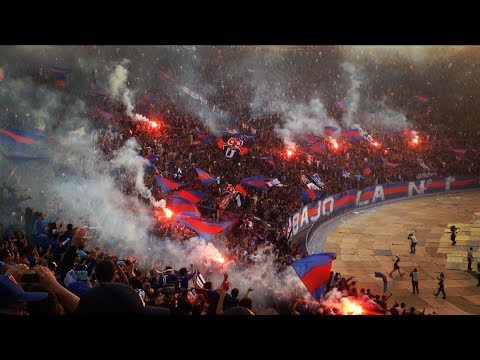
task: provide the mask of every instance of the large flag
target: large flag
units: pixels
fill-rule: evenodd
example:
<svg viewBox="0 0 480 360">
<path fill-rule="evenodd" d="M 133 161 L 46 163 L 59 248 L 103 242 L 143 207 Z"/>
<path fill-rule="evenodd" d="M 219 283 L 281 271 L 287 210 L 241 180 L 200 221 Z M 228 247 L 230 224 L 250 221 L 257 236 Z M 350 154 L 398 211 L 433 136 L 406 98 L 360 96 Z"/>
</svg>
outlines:
<svg viewBox="0 0 480 360">
<path fill-rule="evenodd" d="M 321 154 L 324 154 L 327 150 L 325 145 L 319 142 L 312 144 L 310 150 L 311 153 L 314 152 Z"/>
<path fill-rule="evenodd" d="M 266 182 L 265 181 L 265 177 L 259 176 L 255 176 L 251 177 L 245 178 L 241 180 L 241 183 L 245 185 L 254 187 L 262 189 L 262 190 L 265 189 Z"/>
<path fill-rule="evenodd" d="M 342 131 L 342 135 L 349 141 L 360 141 L 362 138 L 359 130 L 355 128 L 351 128 L 353 129 L 347 129 Z"/>
<path fill-rule="evenodd" d="M 304 135 L 299 138 L 304 141 L 311 145 L 312 144 L 319 142 L 322 140 L 322 137 L 310 134 L 308 135 Z"/>
<path fill-rule="evenodd" d="M 45 135 L 31 133 L 16 129 L 10 129 L 0 128 L 0 139 L 3 138 L 10 141 L 10 142 L 14 142 L 18 144 L 30 145 L 36 142 L 37 140 L 45 138 Z"/>
<path fill-rule="evenodd" d="M 222 232 L 233 223 L 230 221 L 217 222 L 203 219 L 199 217 L 186 216 L 182 216 L 177 219 L 181 224 L 190 228 L 196 232 L 201 237 L 207 240 L 211 240 L 215 236 Z"/>
<path fill-rule="evenodd" d="M 189 201 L 193 203 L 197 203 L 209 196 L 208 195 L 201 192 L 196 191 L 192 190 L 179 190 L 173 194 L 173 197 L 179 197 Z"/>
<path fill-rule="evenodd" d="M 188 216 L 199 217 L 201 216 L 200 212 L 194 203 L 180 197 L 173 197 L 170 207 L 176 217 L 179 216 Z"/>
<path fill-rule="evenodd" d="M 195 168 L 196 172 L 197 170 L 198 177 L 202 184 L 203 185 L 208 185 L 212 183 L 217 181 L 217 178 L 214 176 L 206 172 L 199 168 Z"/>
<path fill-rule="evenodd" d="M 188 184 L 180 182 L 175 182 L 166 178 L 163 178 L 158 175 L 154 175 L 158 185 L 159 185 L 164 193 L 167 193 L 173 190 L 175 190 L 182 186 L 186 186 Z"/>
<path fill-rule="evenodd" d="M 217 146 L 224 151 L 226 158 L 231 159 L 239 155 L 243 156 L 247 153 L 251 144 L 237 137 L 225 136 L 217 140 Z"/>
<path fill-rule="evenodd" d="M 334 126 L 325 126 L 324 129 L 325 134 L 330 136 L 338 130 L 338 128 Z"/>
<path fill-rule="evenodd" d="M 393 163 L 389 161 L 387 160 L 389 159 L 387 159 L 382 156 L 381 157 L 382 161 L 384 165 L 386 165 L 390 167 L 396 167 L 400 164 L 396 163 Z"/>
<path fill-rule="evenodd" d="M 303 191 L 302 192 L 301 197 L 304 204 L 314 201 L 321 198 L 321 192 L 320 190 L 308 189 Z"/>
<path fill-rule="evenodd" d="M 302 259 L 296 261 L 292 263 L 292 266 L 306 287 L 315 299 L 319 300 L 327 285 L 330 275 L 332 263 L 336 258 L 336 253 L 326 252 L 328 253 L 322 253 L 310 255 Z"/>
</svg>

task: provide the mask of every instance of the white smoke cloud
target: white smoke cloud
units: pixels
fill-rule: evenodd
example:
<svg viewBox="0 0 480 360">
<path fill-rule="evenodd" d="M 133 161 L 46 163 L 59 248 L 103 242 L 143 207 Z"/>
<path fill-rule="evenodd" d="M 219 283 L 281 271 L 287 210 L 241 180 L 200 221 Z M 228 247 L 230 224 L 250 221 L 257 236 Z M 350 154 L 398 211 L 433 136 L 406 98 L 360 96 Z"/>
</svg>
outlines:
<svg viewBox="0 0 480 360">
<path fill-rule="evenodd" d="M 328 115 L 322 102 L 318 99 L 313 99 L 307 104 L 298 104 L 290 106 L 283 104 L 282 115 L 283 124 L 275 126 L 275 131 L 279 135 L 287 146 L 291 146 L 296 135 L 312 133 L 315 134 L 324 134 L 324 126 L 336 125 L 335 120 Z"/>
<path fill-rule="evenodd" d="M 138 121 L 142 121 L 149 122 L 150 120 L 146 117 L 140 114 L 134 113 L 134 107 L 133 94 L 131 90 L 127 87 L 127 83 L 128 71 L 122 64 L 116 66 L 114 72 L 110 76 L 109 80 L 110 92 L 113 97 L 121 100 L 126 107 L 126 114 L 134 120 Z M 121 63 L 126 65 L 129 61 L 125 58 Z"/>
</svg>

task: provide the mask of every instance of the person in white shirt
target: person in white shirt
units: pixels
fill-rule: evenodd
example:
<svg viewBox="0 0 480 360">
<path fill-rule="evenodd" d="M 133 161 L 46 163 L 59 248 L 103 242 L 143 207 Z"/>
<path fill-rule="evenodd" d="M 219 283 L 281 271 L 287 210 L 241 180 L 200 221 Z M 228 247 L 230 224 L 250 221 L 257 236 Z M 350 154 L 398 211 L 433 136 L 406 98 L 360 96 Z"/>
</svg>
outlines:
<svg viewBox="0 0 480 360">
<path fill-rule="evenodd" d="M 413 234 L 409 234 L 408 238 L 410 243 L 410 253 L 415 253 L 415 249 L 417 242 L 417 240 L 414 234 L 412 233 Z"/>
</svg>

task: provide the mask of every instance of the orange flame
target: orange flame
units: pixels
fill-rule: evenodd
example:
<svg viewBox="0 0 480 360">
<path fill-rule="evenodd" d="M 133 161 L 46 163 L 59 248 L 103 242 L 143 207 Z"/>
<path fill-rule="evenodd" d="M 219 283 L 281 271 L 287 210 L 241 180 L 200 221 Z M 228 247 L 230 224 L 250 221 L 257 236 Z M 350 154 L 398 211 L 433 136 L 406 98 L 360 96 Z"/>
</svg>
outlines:
<svg viewBox="0 0 480 360">
<path fill-rule="evenodd" d="M 419 140 L 418 136 L 414 136 L 416 137 L 412 140 L 412 144 L 414 145 L 418 145 L 419 144 Z"/>
<path fill-rule="evenodd" d="M 338 143 L 337 143 L 336 139 L 332 139 L 332 141 L 334 149 L 338 149 L 339 147 Z"/>
<path fill-rule="evenodd" d="M 215 260 L 220 263 L 224 263 L 225 262 L 224 258 L 220 256 L 221 257 L 216 258 Z"/>
<path fill-rule="evenodd" d="M 360 315 L 364 314 L 364 310 L 361 305 L 347 298 L 343 298 L 342 301 L 342 310 L 341 310 L 343 315 Z"/>
<path fill-rule="evenodd" d="M 150 121 L 150 125 L 152 128 L 156 128 L 158 125 L 158 123 L 154 121 Z"/>
<path fill-rule="evenodd" d="M 293 150 L 289 148 L 288 150 L 287 148 L 287 156 L 290 157 L 293 155 Z"/>
</svg>

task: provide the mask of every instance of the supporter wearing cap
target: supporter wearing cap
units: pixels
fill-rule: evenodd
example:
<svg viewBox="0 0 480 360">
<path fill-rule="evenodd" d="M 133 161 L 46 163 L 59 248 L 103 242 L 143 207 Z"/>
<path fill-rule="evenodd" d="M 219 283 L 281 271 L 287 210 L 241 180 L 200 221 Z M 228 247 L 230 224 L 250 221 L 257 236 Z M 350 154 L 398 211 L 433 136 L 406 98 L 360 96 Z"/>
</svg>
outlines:
<svg viewBox="0 0 480 360">
<path fill-rule="evenodd" d="M 48 297 L 48 292 L 25 292 L 12 275 L 0 275 L 0 314 L 22 315 L 26 315 L 25 303 L 32 302 L 36 302 L 44 300 Z"/>
</svg>

